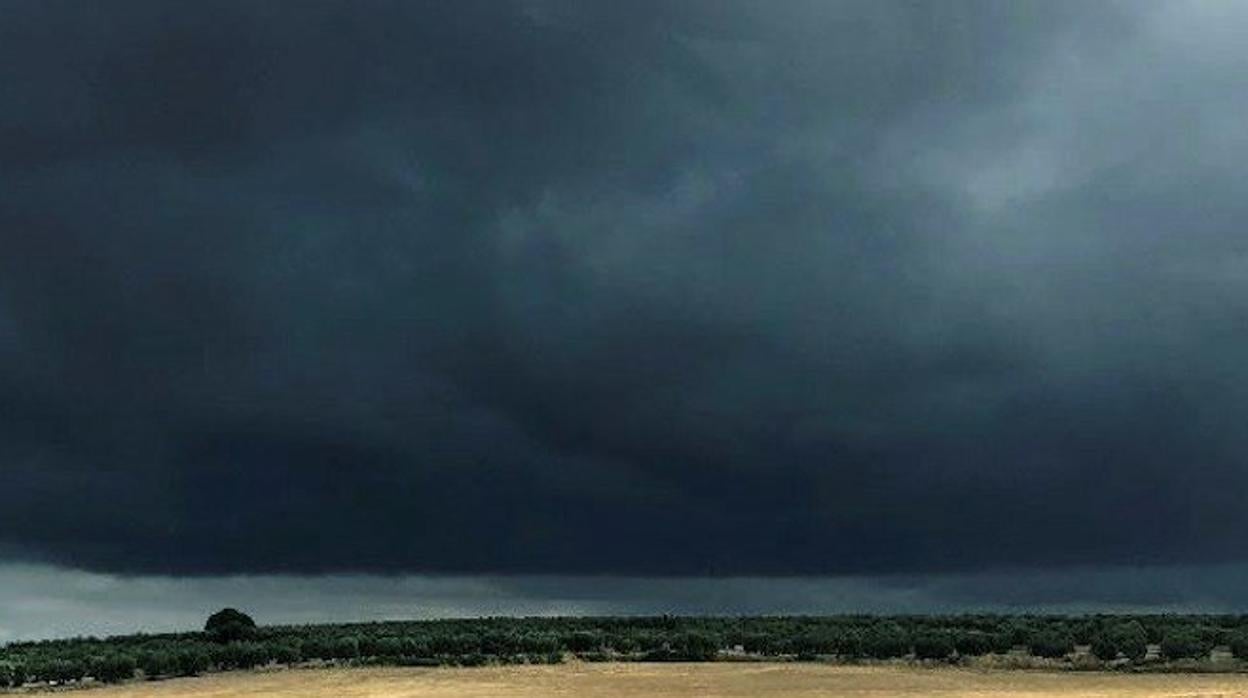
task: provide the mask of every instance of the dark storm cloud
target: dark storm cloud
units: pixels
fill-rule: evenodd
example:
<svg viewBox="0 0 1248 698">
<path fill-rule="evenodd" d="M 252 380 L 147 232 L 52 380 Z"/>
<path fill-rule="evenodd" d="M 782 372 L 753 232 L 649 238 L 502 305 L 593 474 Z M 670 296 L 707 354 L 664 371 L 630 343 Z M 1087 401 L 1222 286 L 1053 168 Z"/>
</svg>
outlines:
<svg viewBox="0 0 1248 698">
<path fill-rule="evenodd" d="M 6 2 L 0 30 L 0 475 L 0 540 L 12 557 L 117 572 L 495 572 L 778 575 L 1241 560 L 1243 470 L 1248 259 L 1238 224 L 1244 213 L 1244 13 L 1218 5 L 959 3 L 931 9 L 899 3 L 530 3 L 129 4 L 107 9 L 52 2 Z"/>
</svg>

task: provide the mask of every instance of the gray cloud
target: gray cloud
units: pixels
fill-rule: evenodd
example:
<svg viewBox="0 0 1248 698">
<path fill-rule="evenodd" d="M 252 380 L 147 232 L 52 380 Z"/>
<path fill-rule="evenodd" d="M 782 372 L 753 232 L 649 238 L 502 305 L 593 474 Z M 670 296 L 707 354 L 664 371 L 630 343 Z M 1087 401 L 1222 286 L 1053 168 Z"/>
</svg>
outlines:
<svg viewBox="0 0 1248 698">
<path fill-rule="evenodd" d="M 1243 12 L 1209 3 L 957 3 L 932 9 L 880 3 L 634 3 L 618 8 L 559 2 L 465 3 L 439 8 L 376 1 L 278 10 L 225 1 L 176 10 L 148 2 L 89 12 L 58 2 L 12 3 L 1 34 L 0 217 L 0 538 L 9 558 L 120 573 L 478 573 L 786 576 L 1241 561 L 1243 467 L 1245 252 L 1236 228 L 1243 206 Z"/>
<path fill-rule="evenodd" d="M 1100 568 L 910 576 L 865 576 L 805 578 L 628 578 L 592 576 L 368 576 L 364 575 L 195 577 L 189 578 L 114 575 L 71 571 L 39 565 L 0 565 L 0 642 L 68 636 L 199 630 L 206 616 L 224 606 L 242 605 L 264 625 L 496 616 L 711 614 L 959 613 L 964 612 L 1228 612 L 1244 608 L 1248 569 L 1243 564 L 1182 567 Z"/>
</svg>

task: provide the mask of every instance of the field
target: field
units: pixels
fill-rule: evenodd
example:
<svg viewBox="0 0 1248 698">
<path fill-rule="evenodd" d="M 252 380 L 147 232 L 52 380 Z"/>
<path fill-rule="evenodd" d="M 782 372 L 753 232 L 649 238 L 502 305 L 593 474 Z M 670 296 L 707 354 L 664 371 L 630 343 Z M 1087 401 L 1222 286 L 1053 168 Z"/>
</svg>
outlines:
<svg viewBox="0 0 1248 698">
<path fill-rule="evenodd" d="M 109 687 L 87 693 L 94 698 L 338 698 L 540 698 L 564 696 L 579 698 L 751 698 L 801 698 L 818 696 L 885 697 L 902 698 L 975 696 L 1060 697 L 1248 697 L 1248 675 L 1140 674 L 1086 672 L 980 671 L 953 668 L 869 667 L 790 663 L 616 664 L 574 663 L 560 666 L 511 666 L 476 668 L 396 668 L 306 669 L 263 672 L 238 672 Z"/>
</svg>

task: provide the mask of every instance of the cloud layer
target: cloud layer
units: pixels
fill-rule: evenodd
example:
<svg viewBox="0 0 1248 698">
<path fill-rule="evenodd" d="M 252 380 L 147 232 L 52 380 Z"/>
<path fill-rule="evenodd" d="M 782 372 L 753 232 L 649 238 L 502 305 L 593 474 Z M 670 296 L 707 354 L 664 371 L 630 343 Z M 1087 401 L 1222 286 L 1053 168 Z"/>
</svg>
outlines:
<svg viewBox="0 0 1248 698">
<path fill-rule="evenodd" d="M 183 578 L 100 574 L 35 565 L 0 564 L 0 642 L 76 636 L 200 630 L 207 616 L 223 607 L 240 606 L 264 625 L 499 616 L 635 615 L 770 615 L 866 613 L 902 614 L 983 612 L 994 613 L 1170 612 L 1221 613 L 1238 611 L 1248 606 L 1248 567 L 1242 564 L 1154 568 L 1145 567 L 921 575 L 796 578 L 672 578 L 494 575 L 454 576 L 395 575 L 245 576 Z"/>
<path fill-rule="evenodd" d="M 0 548 L 8 558 L 122 573 L 355 572 L 794 575 L 1243 560 L 1244 413 L 1248 403 L 1248 243 L 1244 240 L 1248 14 L 1224 3 L 956 3 L 929 8 L 871 2 L 477 3 L 324 2 L 277 9 L 239 1 L 94 9 L 44 0 L 8 3 L 0 39 L 0 505 Z"/>
</svg>

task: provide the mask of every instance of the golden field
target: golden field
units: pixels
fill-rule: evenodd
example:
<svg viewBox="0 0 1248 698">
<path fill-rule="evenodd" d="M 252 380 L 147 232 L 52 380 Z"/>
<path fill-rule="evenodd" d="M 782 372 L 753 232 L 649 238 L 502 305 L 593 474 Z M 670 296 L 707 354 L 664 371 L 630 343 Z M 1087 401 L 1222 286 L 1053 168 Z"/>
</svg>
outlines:
<svg viewBox="0 0 1248 698">
<path fill-rule="evenodd" d="M 436 668 L 305 669 L 265 672 L 240 672 L 104 688 L 87 693 L 98 698 L 366 698 L 542 698 L 564 696 L 576 698 L 682 698 L 703 697 L 742 698 L 801 698 L 817 696 L 885 697 L 896 698 L 994 696 L 1041 698 L 1061 696 L 1100 697 L 1248 697 L 1248 675 L 1218 674 L 1135 674 L 922 668 L 899 666 L 843 666 L 812 664 L 732 663 L 675 664 L 573 664 L 557 666 L 514 666 L 464 669 Z"/>
</svg>

